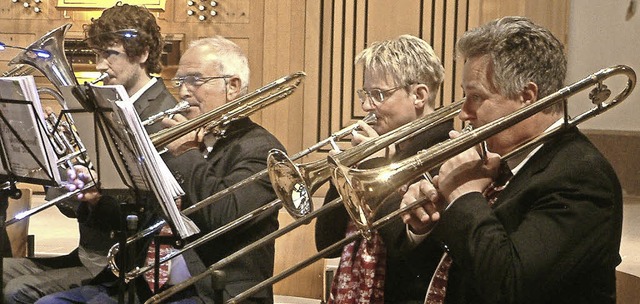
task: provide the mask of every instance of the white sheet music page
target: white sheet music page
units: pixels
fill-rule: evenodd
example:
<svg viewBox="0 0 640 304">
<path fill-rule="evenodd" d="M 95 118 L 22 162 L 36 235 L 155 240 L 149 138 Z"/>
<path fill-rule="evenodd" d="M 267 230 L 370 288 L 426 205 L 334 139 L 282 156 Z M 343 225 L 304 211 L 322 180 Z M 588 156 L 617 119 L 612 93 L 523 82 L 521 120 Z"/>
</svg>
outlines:
<svg viewBox="0 0 640 304">
<path fill-rule="evenodd" d="M 114 119 L 118 120 L 122 127 L 132 148 L 135 155 L 135 165 L 141 168 L 146 182 L 154 193 L 165 215 L 174 225 L 180 237 L 185 238 L 200 232 L 197 226 L 188 218 L 182 214 L 176 205 L 175 200 L 184 195 L 184 191 L 177 182 L 151 142 L 150 138 L 146 132 L 134 107 L 133 102 L 128 99 L 120 98 L 120 100 L 110 100 L 113 109 Z M 99 88 L 118 87 L 124 89 L 120 86 L 103 86 Z"/>
<path fill-rule="evenodd" d="M 33 179 L 48 181 L 52 180 L 61 185 L 61 179 L 58 167 L 58 156 L 54 151 L 52 144 L 44 128 L 44 115 L 33 75 L 15 77 L 0 77 L 0 84 L 0 106 L 0 110 L 7 122 L 0 121 L 0 129 L 2 142 L 9 162 L 9 168 L 2 168 L 4 172 L 0 171 L 0 174 L 5 174 L 9 171 L 18 176 Z"/>
</svg>

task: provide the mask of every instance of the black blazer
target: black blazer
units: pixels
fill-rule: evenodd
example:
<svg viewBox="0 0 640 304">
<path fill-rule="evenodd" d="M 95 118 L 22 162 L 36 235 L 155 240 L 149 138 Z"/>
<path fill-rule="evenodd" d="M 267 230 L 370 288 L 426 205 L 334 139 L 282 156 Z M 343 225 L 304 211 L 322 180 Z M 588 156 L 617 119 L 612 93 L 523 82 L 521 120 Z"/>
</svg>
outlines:
<svg viewBox="0 0 640 304">
<path fill-rule="evenodd" d="M 447 245 L 453 260 L 446 300 L 447 303 L 615 303 L 615 268 L 621 261 L 619 254 L 622 219 L 622 200 L 621 187 L 612 167 L 582 133 L 573 128 L 543 146 L 512 179 L 504 190 L 498 196 L 493 208 L 488 206 L 486 199 L 479 193 L 471 193 L 457 199 L 443 215 L 432 236 Z"/>
<path fill-rule="evenodd" d="M 248 117 L 230 123 L 224 138 L 219 138 L 205 160 L 201 151 L 191 150 L 167 162 L 186 193 L 183 199 L 183 207 L 187 207 L 237 183 L 265 169 L 267 157 L 270 150 L 276 148 L 284 151 L 284 147 L 275 137 L 262 127 L 254 123 Z M 200 274 L 204 266 L 208 266 L 226 257 L 278 229 L 277 210 L 274 209 L 218 237 L 195 249 L 196 254 L 186 252 L 184 256 L 192 275 Z M 189 216 L 202 231 L 201 235 L 210 232 L 277 198 L 267 175 L 263 178 L 213 203 Z M 226 275 L 225 300 L 242 292 L 273 275 L 275 244 L 272 242 L 255 250 L 222 268 Z M 213 292 L 210 279 L 200 280 L 196 286 L 198 295 L 202 301 L 210 302 Z M 261 303 L 271 303 L 273 299 L 272 288 L 266 288 L 253 297 Z"/>
</svg>

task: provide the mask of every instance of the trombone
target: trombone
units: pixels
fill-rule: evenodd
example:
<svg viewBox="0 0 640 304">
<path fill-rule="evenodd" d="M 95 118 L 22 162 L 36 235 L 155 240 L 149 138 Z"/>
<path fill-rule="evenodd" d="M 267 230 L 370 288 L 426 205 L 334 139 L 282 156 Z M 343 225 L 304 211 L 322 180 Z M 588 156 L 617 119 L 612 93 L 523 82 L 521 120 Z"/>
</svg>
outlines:
<svg viewBox="0 0 640 304">
<path fill-rule="evenodd" d="M 632 69 L 626 66 L 616 66 L 601 70 L 530 105 L 473 131 L 466 132 L 457 138 L 446 141 L 427 150 L 427 153 L 422 153 L 397 163 L 375 169 L 365 170 L 350 169 L 340 163 L 340 154 L 330 157 L 337 164 L 333 179 L 336 184 L 359 185 L 356 187 L 345 187 L 340 193 L 342 197 L 334 200 L 303 218 L 282 229 L 276 231 L 210 266 L 206 271 L 151 297 L 146 303 L 157 303 L 210 275 L 245 253 L 269 242 L 300 225 L 309 218 L 317 216 L 330 208 L 337 207 L 341 202 L 345 204 L 348 210 L 353 207 L 349 214 L 359 227 L 358 232 L 328 247 L 309 258 L 243 292 L 227 303 L 238 303 L 256 292 L 285 278 L 361 236 L 367 237 L 370 230 L 380 228 L 402 213 L 425 202 L 418 200 L 398 209 L 374 222 L 371 221 L 377 209 L 375 205 L 371 207 L 364 203 L 378 202 L 389 196 L 399 187 L 451 157 L 473 146 L 558 102 L 566 102 L 567 98 L 593 85 L 597 86 L 591 91 L 590 98 L 596 106 L 572 119 L 568 117 L 566 103 L 564 109 L 565 113 L 564 122 L 561 126 L 548 131 L 529 142 L 524 143 L 514 152 L 504 156 L 506 158 L 549 139 L 566 129 L 598 115 L 625 100 L 635 87 L 636 75 Z M 606 79 L 620 73 L 628 78 L 626 88 L 609 102 L 604 102 L 610 97 L 611 91 L 602 82 Z M 342 202 L 342 199 L 352 200 L 352 203 Z M 381 143 L 378 149 L 384 148 Z"/>
<path fill-rule="evenodd" d="M 158 262 L 163 263 L 173 259 L 187 250 L 196 247 L 217 237 L 259 215 L 274 208 L 279 208 L 284 204 L 282 200 L 276 199 L 209 233 L 186 245 L 179 250 L 175 250 L 161 258 Z M 244 180 L 216 193 L 209 197 L 181 211 L 184 215 L 188 215 L 207 206 L 255 181 L 265 177 L 268 173 L 269 167 L 249 177 Z M 358 128 L 358 124 L 355 123 L 340 130 L 332 134 L 327 138 L 297 153 L 289 158 L 291 161 L 299 159 L 349 134 Z M 126 245 L 149 236 L 159 231 L 166 222 L 164 220 L 160 220 L 147 228 L 128 238 L 126 242 Z M 119 251 L 119 244 L 117 243 L 110 248 L 108 255 L 108 260 L 110 268 L 115 275 L 119 276 L 120 271 L 115 261 L 115 256 Z M 155 266 L 147 265 L 142 267 L 138 267 L 125 274 L 125 280 L 129 281 L 147 271 L 151 270 Z M 312 209 L 301 206 L 296 210 L 290 209 L 293 207 L 286 208 L 292 216 L 301 216 L 310 213 Z M 365 122 L 375 121 L 375 115 L 364 117 Z M 325 180 L 329 178 L 328 174 Z"/>
<path fill-rule="evenodd" d="M 297 157 L 288 158 L 284 152 L 273 149 L 268 158 L 268 169 L 274 189 L 280 198 L 265 206 L 273 205 L 282 203 L 293 217 L 298 220 L 268 235 L 210 266 L 207 271 L 177 285 L 166 291 L 151 298 L 150 301 L 155 301 L 171 295 L 187 287 L 247 253 L 268 243 L 302 225 L 307 224 L 311 220 L 332 209 L 340 206 L 341 201 L 337 199 L 316 210 L 312 210 L 310 202 L 312 193 L 324 182 L 330 178 L 331 172 L 327 158 L 300 165 L 293 163 L 292 159 Z M 344 151 L 336 155 L 345 162 L 354 164 L 366 157 L 391 144 L 409 139 L 419 133 L 434 127 L 456 116 L 460 110 L 464 100 L 461 100 L 449 106 L 440 109 L 423 118 L 414 121 L 387 133 Z M 336 133 L 343 136 L 347 135 L 357 128 L 357 123 Z M 210 235 L 219 235 L 219 229 L 201 238 L 205 238 Z M 333 137 L 324 140 L 325 144 L 331 141 Z"/>
<path fill-rule="evenodd" d="M 502 156 L 504 160 L 508 159 L 532 147 L 548 141 L 560 132 L 577 125 L 608 110 L 628 97 L 635 86 L 636 76 L 634 70 L 627 66 L 619 65 L 603 69 L 550 95 L 512 113 L 471 131 L 461 133 L 459 137 L 445 141 L 430 148 L 424 152 L 390 165 L 368 170 L 350 169 L 336 157 L 330 157 L 335 169 L 332 178 L 352 219 L 358 228 L 364 232 L 371 229 L 371 220 L 375 215 L 383 201 L 396 189 L 452 157 L 484 141 L 490 137 L 559 102 L 564 102 L 564 115 L 562 124 L 549 130 L 530 140 L 525 142 L 512 151 Z M 589 97 L 594 105 L 591 109 L 573 118 L 569 117 L 566 101 L 567 98 L 594 85 L 596 86 L 589 92 Z M 626 87 L 610 101 L 604 102 L 611 96 L 611 92 L 602 81 L 616 75 L 622 75 L 627 77 Z"/>
</svg>

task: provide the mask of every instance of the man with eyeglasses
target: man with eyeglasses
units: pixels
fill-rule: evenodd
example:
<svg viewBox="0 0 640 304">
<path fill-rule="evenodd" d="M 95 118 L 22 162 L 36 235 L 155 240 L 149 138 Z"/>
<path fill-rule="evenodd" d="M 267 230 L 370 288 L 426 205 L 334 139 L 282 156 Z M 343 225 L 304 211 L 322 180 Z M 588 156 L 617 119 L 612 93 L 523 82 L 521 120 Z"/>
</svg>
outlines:
<svg viewBox="0 0 640 304">
<path fill-rule="evenodd" d="M 182 207 L 188 207 L 265 169 L 268 153 L 272 148 L 283 149 L 281 143 L 269 132 L 248 118 L 242 118 L 225 125 L 224 136 L 218 136 L 205 130 L 194 131 L 166 146 L 173 159 L 167 161 L 168 167 L 175 172 L 181 185 L 187 194 L 182 198 Z M 171 126 L 211 111 L 246 94 L 248 90 L 250 72 L 247 58 L 241 48 L 233 42 L 220 36 L 193 41 L 182 56 L 173 83 L 179 90 L 180 99 L 188 102 L 191 107 L 185 112 L 163 120 L 163 124 Z M 180 272 L 195 275 L 201 273 L 207 267 L 278 229 L 277 210 L 270 210 L 242 225 L 183 254 L 186 263 Z M 215 230 L 275 199 L 276 196 L 267 176 L 191 214 L 191 218 L 204 234 Z M 222 268 L 226 275 L 223 296 L 226 301 L 273 275 L 275 249 L 272 242 L 245 255 Z M 269 287 L 258 292 L 242 303 L 273 303 L 273 290 Z M 192 289 L 196 297 L 204 299 L 211 296 L 213 292 L 210 280 L 203 280 Z"/>
<path fill-rule="evenodd" d="M 124 213 L 120 209 L 120 202 L 131 199 L 128 193 L 105 195 L 94 189 L 85 192 L 81 200 L 69 200 L 56 205 L 64 215 L 78 219 L 80 239 L 78 248 L 69 254 L 52 258 L 16 259 L 5 259 L 3 278 L 5 286 L 4 293 L 5 303 L 32 303 L 46 295 L 58 292 L 89 283 L 115 282 L 115 278 L 107 267 L 107 253 L 111 246 L 117 242 L 113 232 L 121 230 L 120 223 Z M 109 75 L 104 80 L 105 84 L 123 86 L 134 102 L 135 108 L 142 120 L 172 107 L 176 104 L 176 100 L 167 89 L 160 78 L 151 77 L 151 73 L 159 73 L 162 69 L 160 58 L 163 42 L 160 31 L 153 14 L 143 7 L 119 3 L 113 7 L 105 10 L 99 18 L 93 20 L 86 28 L 87 43 L 96 53 L 96 70 Z M 47 199 L 56 197 L 68 190 L 50 187 L 47 192 Z M 157 123 L 146 127 L 148 133 L 155 133 L 164 127 Z M 144 228 L 145 221 L 152 219 L 140 214 L 140 226 Z M 78 173 L 86 174 L 87 169 L 77 167 Z"/>
<path fill-rule="evenodd" d="M 355 146 L 420 118 L 427 116 L 434 111 L 436 97 L 444 76 L 444 69 L 430 45 L 422 39 L 409 35 L 402 35 L 392 39 L 373 43 L 356 57 L 355 62 L 364 68 L 364 81 L 362 89 L 356 91 L 364 112 L 376 114 L 377 120 L 372 126 L 359 121 L 360 131 L 353 134 L 351 143 Z M 332 257 L 342 256 L 332 284 L 330 303 L 422 303 L 434 265 L 421 263 L 424 259 L 415 259 L 431 250 L 432 244 L 425 244 L 421 247 L 407 252 L 397 250 L 396 241 L 402 239 L 406 232 L 403 223 L 398 219 L 382 229 L 373 232 L 371 241 L 359 240 L 345 246 L 342 253 L 336 251 Z M 358 168 L 372 168 L 405 158 L 448 138 L 448 131 L 453 128 L 452 121 L 447 121 L 404 142 L 390 146 L 384 152 L 358 164 Z M 317 219 L 315 232 L 317 249 L 321 250 L 354 232 L 355 228 L 344 208 L 335 208 Z M 378 214 L 379 218 L 396 209 L 401 197 L 397 194 L 386 202 Z M 325 198 L 325 204 L 339 196 L 332 184 Z"/>
</svg>

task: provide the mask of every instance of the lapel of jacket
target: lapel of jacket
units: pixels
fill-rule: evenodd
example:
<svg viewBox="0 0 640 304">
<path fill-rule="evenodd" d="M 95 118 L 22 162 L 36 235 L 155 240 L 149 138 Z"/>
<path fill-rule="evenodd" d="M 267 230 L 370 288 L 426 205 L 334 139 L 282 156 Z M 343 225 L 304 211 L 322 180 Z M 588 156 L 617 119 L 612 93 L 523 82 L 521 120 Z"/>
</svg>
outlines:
<svg viewBox="0 0 640 304">
<path fill-rule="evenodd" d="M 573 129 L 568 130 L 556 138 L 549 141 L 544 144 L 541 149 L 536 152 L 510 181 L 507 186 L 497 197 L 496 204 L 495 206 L 500 205 L 502 198 L 512 197 L 526 188 L 528 183 L 534 176 L 544 171 L 558 152 L 562 143 L 570 139 L 570 137 L 579 135 L 577 131 L 574 127 Z"/>
<path fill-rule="evenodd" d="M 155 113 L 146 113 L 147 108 L 149 108 L 152 103 L 152 101 L 157 99 L 160 94 L 163 90 L 164 86 L 161 79 L 156 78 L 156 82 L 147 90 L 134 102 L 134 106 L 140 117 L 144 119 Z"/>
</svg>

